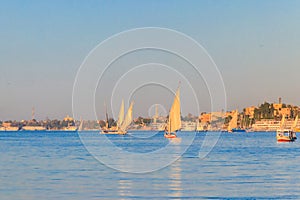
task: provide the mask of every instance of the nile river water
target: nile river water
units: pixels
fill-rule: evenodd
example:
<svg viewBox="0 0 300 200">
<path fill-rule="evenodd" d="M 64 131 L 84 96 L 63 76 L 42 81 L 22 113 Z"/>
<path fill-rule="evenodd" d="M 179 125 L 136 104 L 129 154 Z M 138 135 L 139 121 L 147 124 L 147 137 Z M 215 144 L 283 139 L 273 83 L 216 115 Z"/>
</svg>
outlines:
<svg viewBox="0 0 300 200">
<path fill-rule="evenodd" d="M 206 134 L 197 134 L 193 143 L 182 156 L 170 165 L 159 170 L 145 173 L 126 173 L 118 170 L 120 163 L 113 161 L 121 158 L 110 157 L 115 167 L 108 167 L 96 159 L 85 147 L 78 134 L 85 134 L 93 138 L 105 137 L 99 136 L 98 132 L 83 132 L 79 133 L 61 132 L 0 132 L 0 199 L 127 199 L 183 199 L 187 198 L 206 199 L 212 198 L 265 199 L 300 199 L 300 140 L 293 143 L 276 143 L 275 133 L 250 133 L 234 134 L 222 133 L 217 143 L 211 152 L 201 160 L 197 155 Z M 149 138 L 145 137 L 136 138 L 129 135 L 123 136 L 111 135 L 107 138 L 120 148 L 129 152 L 149 153 L 163 147 L 170 142 L 159 133 Z M 99 156 L 108 156 L 113 153 L 99 147 Z M 175 152 L 159 153 L 157 159 L 163 159 Z M 192 133 L 186 132 L 178 136 L 182 138 Z M 139 135 L 147 136 L 148 132 L 139 132 Z M 152 165 L 148 161 L 143 165 Z M 213 135 L 217 133 L 206 133 Z M 135 163 L 131 163 L 133 167 Z"/>
</svg>

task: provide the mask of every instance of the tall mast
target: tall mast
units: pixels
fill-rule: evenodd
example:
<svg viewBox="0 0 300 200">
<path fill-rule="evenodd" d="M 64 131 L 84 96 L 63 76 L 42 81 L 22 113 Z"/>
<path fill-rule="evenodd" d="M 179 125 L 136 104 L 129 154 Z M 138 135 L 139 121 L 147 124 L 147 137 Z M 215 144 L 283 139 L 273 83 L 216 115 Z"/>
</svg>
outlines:
<svg viewBox="0 0 300 200">
<path fill-rule="evenodd" d="M 171 117 L 170 119 L 170 123 L 169 121 L 170 126 L 169 129 L 169 133 L 171 133 Z"/>
<path fill-rule="evenodd" d="M 104 103 L 106 116 L 106 128 L 109 128 L 109 123 L 108 116 L 106 103 Z"/>
<path fill-rule="evenodd" d="M 155 125 L 157 123 L 158 113 L 158 104 L 156 104 L 155 107 L 155 113 L 154 117 L 153 122 Z"/>
<path fill-rule="evenodd" d="M 36 108 L 32 107 L 32 114 L 31 119 L 34 120 L 35 118 L 35 109 Z"/>
</svg>

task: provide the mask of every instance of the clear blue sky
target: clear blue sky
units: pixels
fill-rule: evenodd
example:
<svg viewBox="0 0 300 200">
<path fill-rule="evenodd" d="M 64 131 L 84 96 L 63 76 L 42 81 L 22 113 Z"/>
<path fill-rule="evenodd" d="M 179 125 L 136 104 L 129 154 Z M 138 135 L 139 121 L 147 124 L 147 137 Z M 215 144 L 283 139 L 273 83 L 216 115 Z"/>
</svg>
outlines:
<svg viewBox="0 0 300 200">
<path fill-rule="evenodd" d="M 13 1 L 0 1 L 0 89 L 1 93 L 0 104 L 0 120 L 11 119 L 30 119 L 32 105 L 36 110 L 36 118 L 41 119 L 48 118 L 61 118 L 67 114 L 72 114 L 72 87 L 77 70 L 85 57 L 97 44 L 108 37 L 121 31 L 138 27 L 151 26 L 175 29 L 192 37 L 204 46 L 218 66 L 224 79 L 228 100 L 228 109 L 242 108 L 249 105 L 256 105 L 264 100 L 274 102 L 281 96 L 286 103 L 300 105 L 299 85 L 300 67 L 300 0 L 254 0 L 234 1 L 226 0 L 214 1 L 210 0 L 204 1 L 157 0 L 147 1 L 91 1 L 54 0 L 48 1 L 29 1 L 23 0 Z M 142 111 L 136 110 L 136 115 L 147 114 Z M 186 108 L 187 112 L 193 112 L 192 108 Z M 207 106 L 201 105 L 204 112 Z"/>
</svg>

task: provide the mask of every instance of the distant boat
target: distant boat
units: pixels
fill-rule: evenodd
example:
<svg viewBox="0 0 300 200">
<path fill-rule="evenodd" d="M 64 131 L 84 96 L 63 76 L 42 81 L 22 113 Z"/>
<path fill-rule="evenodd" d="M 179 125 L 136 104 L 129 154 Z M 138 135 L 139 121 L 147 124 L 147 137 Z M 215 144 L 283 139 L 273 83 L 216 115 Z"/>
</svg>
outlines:
<svg viewBox="0 0 300 200">
<path fill-rule="evenodd" d="M 281 129 L 277 130 L 276 134 L 276 138 L 278 142 L 292 142 L 296 140 L 297 139 L 296 136 L 295 132 L 294 132 L 290 129 Z"/>
<path fill-rule="evenodd" d="M 0 126 L 0 131 L 19 131 L 19 127 L 17 126 L 12 126 L 12 123 L 10 122 L 3 122 L 1 128 Z"/>
<path fill-rule="evenodd" d="M 119 134 L 123 135 L 127 133 L 127 130 L 129 126 L 132 122 L 132 115 L 133 107 L 133 103 L 132 101 L 128 110 L 125 119 L 124 116 L 124 102 L 122 99 L 122 101 L 118 117 L 117 125 L 116 126 L 112 126 L 109 124 L 108 115 L 106 111 L 106 126 L 102 128 L 101 133 L 104 134 Z"/>
<path fill-rule="evenodd" d="M 236 111 L 238 110 L 234 111 L 234 113 L 231 120 L 230 120 L 227 130 L 229 133 L 233 133 L 237 132 L 238 133 L 242 132 L 246 132 L 246 130 L 239 127 L 238 127 L 237 123 L 238 119 L 238 111 Z"/>
<path fill-rule="evenodd" d="M 34 114 L 35 116 L 35 110 L 33 106 L 32 111 L 32 118 L 29 124 L 24 126 L 23 126 L 21 130 L 28 131 L 45 131 L 46 129 L 46 127 L 38 125 L 35 120 Z"/>
<path fill-rule="evenodd" d="M 233 129 L 230 131 L 234 133 L 235 132 L 239 133 L 239 132 L 243 133 L 247 131 L 246 130 L 241 128 L 237 128 Z"/>
<path fill-rule="evenodd" d="M 178 87 L 172 106 L 169 113 L 169 116 L 166 127 L 165 128 L 165 132 L 164 137 L 167 138 L 175 138 L 177 137 L 176 132 L 180 130 L 181 128 L 181 122 L 180 103 L 180 88 Z"/>
<path fill-rule="evenodd" d="M 79 129 L 75 126 L 66 126 L 68 127 L 64 127 L 63 130 L 64 131 L 76 131 Z"/>
<path fill-rule="evenodd" d="M 27 131 L 44 131 L 47 129 L 45 127 L 41 126 L 24 126 L 23 125 L 22 130 Z"/>
<path fill-rule="evenodd" d="M 67 115 L 68 116 L 64 118 L 64 121 L 67 122 L 67 127 L 63 127 L 62 130 L 65 131 L 70 131 L 74 132 L 78 130 L 78 128 L 75 124 L 75 120 Z"/>
<path fill-rule="evenodd" d="M 0 127 L 0 131 L 19 131 L 19 127 L 7 126 L 9 127 Z"/>
<path fill-rule="evenodd" d="M 296 118 L 293 125 L 292 125 L 291 129 L 285 129 L 285 115 L 283 115 L 280 123 L 280 127 L 276 132 L 276 138 L 278 142 L 292 142 L 296 140 L 297 139 L 296 134 L 293 130 L 296 126 L 298 121 L 298 115 Z"/>
</svg>

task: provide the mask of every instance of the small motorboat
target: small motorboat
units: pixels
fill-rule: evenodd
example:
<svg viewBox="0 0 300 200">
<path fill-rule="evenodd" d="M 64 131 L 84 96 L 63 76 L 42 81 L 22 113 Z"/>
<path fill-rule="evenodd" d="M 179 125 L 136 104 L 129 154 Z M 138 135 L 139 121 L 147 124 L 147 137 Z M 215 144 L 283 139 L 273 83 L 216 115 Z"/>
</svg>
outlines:
<svg viewBox="0 0 300 200">
<path fill-rule="evenodd" d="M 297 138 L 295 132 L 291 131 L 293 130 L 287 129 L 279 129 L 281 130 L 277 130 L 276 134 L 276 138 L 278 142 L 294 142 Z"/>
<path fill-rule="evenodd" d="M 171 134 L 165 133 L 164 136 L 166 138 L 177 138 L 176 134 Z"/>
</svg>

